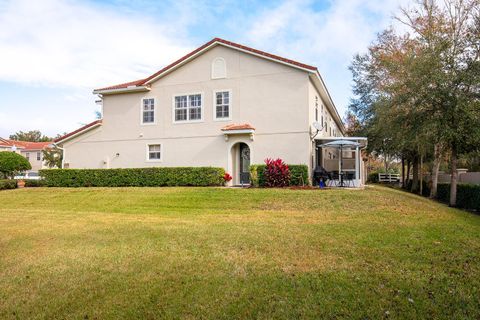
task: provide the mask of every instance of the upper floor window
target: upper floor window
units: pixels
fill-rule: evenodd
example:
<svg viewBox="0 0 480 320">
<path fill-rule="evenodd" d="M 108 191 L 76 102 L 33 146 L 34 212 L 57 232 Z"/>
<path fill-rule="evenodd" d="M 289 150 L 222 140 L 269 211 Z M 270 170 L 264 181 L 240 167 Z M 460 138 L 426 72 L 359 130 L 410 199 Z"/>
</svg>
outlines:
<svg viewBox="0 0 480 320">
<path fill-rule="evenodd" d="M 213 79 L 217 79 L 226 78 L 226 64 L 224 59 L 220 57 L 218 57 L 213 60 L 212 65 L 211 78 Z"/>
<path fill-rule="evenodd" d="M 152 161 L 160 161 L 161 159 L 161 144 L 150 144 L 148 145 L 147 146 L 147 160 Z"/>
<path fill-rule="evenodd" d="M 27 160 L 30 160 L 30 154 L 28 151 L 25 156 Z"/>
<path fill-rule="evenodd" d="M 41 153 L 39 152 L 38 151 L 36 157 L 38 162 L 39 161 L 41 160 Z"/>
<path fill-rule="evenodd" d="M 197 121 L 202 121 L 202 94 L 192 94 L 190 95 L 175 96 L 174 101 L 174 122 Z"/>
<path fill-rule="evenodd" d="M 318 96 L 315 96 L 315 121 L 317 121 L 318 123 L 319 117 L 318 102 Z"/>
<path fill-rule="evenodd" d="M 214 93 L 215 99 L 215 119 L 230 119 L 231 115 L 231 92 L 229 91 L 218 91 Z"/>
<path fill-rule="evenodd" d="M 147 98 L 142 100 L 142 123 L 145 124 L 153 124 L 155 121 L 155 103 L 153 98 Z"/>
</svg>

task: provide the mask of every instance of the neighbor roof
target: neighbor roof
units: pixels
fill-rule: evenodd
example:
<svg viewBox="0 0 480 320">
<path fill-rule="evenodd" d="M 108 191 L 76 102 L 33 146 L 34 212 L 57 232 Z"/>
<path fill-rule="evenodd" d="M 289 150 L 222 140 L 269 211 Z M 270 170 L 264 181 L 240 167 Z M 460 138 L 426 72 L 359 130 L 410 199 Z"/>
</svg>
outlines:
<svg viewBox="0 0 480 320">
<path fill-rule="evenodd" d="M 22 141 L 7 139 L 0 138 L 0 146 L 7 147 L 11 147 L 16 146 L 16 147 L 25 151 L 43 150 L 43 149 L 48 147 L 48 145 L 52 143 L 51 141 L 43 142 L 32 142 Z"/>
</svg>

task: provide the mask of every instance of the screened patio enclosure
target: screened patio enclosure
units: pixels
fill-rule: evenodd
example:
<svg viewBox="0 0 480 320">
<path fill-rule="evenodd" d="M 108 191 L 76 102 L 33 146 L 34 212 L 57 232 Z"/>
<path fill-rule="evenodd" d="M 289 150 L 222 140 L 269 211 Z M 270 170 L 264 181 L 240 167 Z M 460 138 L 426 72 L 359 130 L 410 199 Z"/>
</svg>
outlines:
<svg viewBox="0 0 480 320">
<path fill-rule="evenodd" d="M 314 169 L 318 170 L 319 168 L 327 173 L 328 178 L 327 185 L 331 187 L 360 187 L 365 184 L 366 178 L 365 165 L 362 158 L 362 151 L 367 145 L 367 137 L 315 137 Z"/>
</svg>

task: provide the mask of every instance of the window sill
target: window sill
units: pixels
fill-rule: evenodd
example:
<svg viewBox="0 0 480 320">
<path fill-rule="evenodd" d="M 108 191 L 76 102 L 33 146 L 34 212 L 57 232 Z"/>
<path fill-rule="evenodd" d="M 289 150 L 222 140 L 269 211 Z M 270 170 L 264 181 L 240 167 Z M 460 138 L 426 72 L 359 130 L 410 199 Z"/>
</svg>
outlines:
<svg viewBox="0 0 480 320">
<path fill-rule="evenodd" d="M 228 121 L 232 121 L 232 118 L 230 117 L 226 118 L 216 118 L 212 119 L 215 121 L 222 122 Z"/>
<path fill-rule="evenodd" d="M 173 124 L 184 124 L 201 123 L 205 121 L 202 119 L 200 120 L 193 120 L 177 121 L 173 121 Z"/>
</svg>

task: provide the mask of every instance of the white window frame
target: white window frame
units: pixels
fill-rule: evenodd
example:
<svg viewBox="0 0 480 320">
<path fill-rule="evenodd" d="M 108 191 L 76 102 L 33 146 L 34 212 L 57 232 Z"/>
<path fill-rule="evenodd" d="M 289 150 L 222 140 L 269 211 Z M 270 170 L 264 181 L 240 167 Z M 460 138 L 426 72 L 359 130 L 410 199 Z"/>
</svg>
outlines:
<svg viewBox="0 0 480 320">
<path fill-rule="evenodd" d="M 29 162 L 30 160 L 30 153 L 28 152 L 26 152 L 25 157 Z"/>
<path fill-rule="evenodd" d="M 36 155 L 36 159 L 37 161 L 41 161 L 42 159 L 42 157 L 41 152 L 37 152 Z"/>
<path fill-rule="evenodd" d="M 147 143 L 146 146 L 146 162 L 162 162 L 163 160 L 163 149 L 164 151 L 163 144 L 161 143 L 156 142 L 154 143 Z M 153 145 L 159 145 L 160 147 L 160 159 L 150 159 L 150 154 L 149 147 Z"/>
<path fill-rule="evenodd" d="M 156 97 L 142 97 L 140 103 L 140 125 L 145 126 L 152 125 L 156 125 L 157 123 L 157 101 Z M 154 114 L 154 121 L 152 122 L 146 122 L 148 123 L 143 122 L 143 117 L 144 109 L 143 111 L 144 105 L 144 100 L 146 100 L 147 99 L 153 99 L 154 106 L 153 110 Z"/>
<path fill-rule="evenodd" d="M 212 101 L 213 99 L 213 120 L 216 121 L 228 121 L 232 120 L 232 110 L 233 112 L 232 105 L 232 89 L 217 89 L 213 91 Z M 229 94 L 229 117 L 227 118 L 217 118 L 216 109 L 217 105 L 216 104 L 216 94 L 220 92 L 228 92 Z"/>
<path fill-rule="evenodd" d="M 172 124 L 176 124 L 197 123 L 204 122 L 205 112 L 205 105 L 204 92 L 190 92 L 188 93 L 182 93 L 174 94 L 172 97 Z M 181 96 L 189 96 L 192 95 L 200 95 L 201 99 L 201 117 L 200 119 L 192 120 L 189 119 L 189 113 L 187 110 L 187 116 L 187 120 L 184 120 L 176 121 L 175 116 L 175 98 Z M 187 97 L 187 109 L 188 111 L 189 110 L 188 106 L 189 104 L 189 100 Z"/>
</svg>

